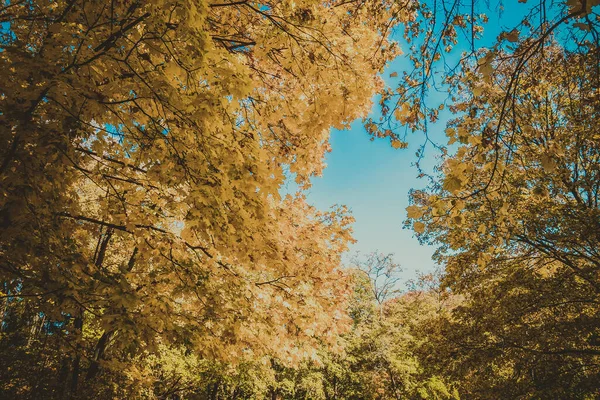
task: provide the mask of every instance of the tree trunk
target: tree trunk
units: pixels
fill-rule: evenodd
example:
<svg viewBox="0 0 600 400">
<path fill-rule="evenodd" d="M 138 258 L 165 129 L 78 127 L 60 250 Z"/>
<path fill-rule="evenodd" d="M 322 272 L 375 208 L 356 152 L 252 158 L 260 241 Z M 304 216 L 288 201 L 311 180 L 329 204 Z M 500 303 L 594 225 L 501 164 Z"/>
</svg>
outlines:
<svg viewBox="0 0 600 400">
<path fill-rule="evenodd" d="M 70 392 L 72 397 L 76 394 L 78 385 L 80 371 L 81 351 L 81 345 L 78 341 L 82 339 L 83 321 L 83 310 L 80 310 L 79 315 L 75 317 L 74 326 L 75 330 L 74 335 L 77 339 L 78 343 L 76 347 L 76 351 L 72 366 L 71 382 L 70 387 Z"/>
<path fill-rule="evenodd" d="M 220 381 L 217 381 L 212 387 L 210 395 L 210 400 L 218 400 L 218 390 L 220 385 Z"/>
<path fill-rule="evenodd" d="M 100 338 L 95 348 L 94 354 L 86 375 L 86 379 L 91 379 L 95 377 L 99 371 L 99 361 L 102 359 L 108 343 L 115 331 L 114 329 L 109 331 L 105 331 Z"/>
<path fill-rule="evenodd" d="M 91 379 L 96 376 L 100 369 L 100 364 L 99 362 L 103 357 L 110 340 L 116 332 L 116 328 L 111 330 L 105 331 L 100 338 L 95 348 L 93 357 L 86 375 L 86 379 Z M 98 252 L 97 251 L 96 265 L 101 266 L 103 261 L 110 236 L 112 231 L 109 231 L 106 238 L 102 243 Z M 127 272 L 131 272 L 134 266 L 136 256 L 139 248 L 135 247 L 129 260 L 127 266 Z"/>
</svg>

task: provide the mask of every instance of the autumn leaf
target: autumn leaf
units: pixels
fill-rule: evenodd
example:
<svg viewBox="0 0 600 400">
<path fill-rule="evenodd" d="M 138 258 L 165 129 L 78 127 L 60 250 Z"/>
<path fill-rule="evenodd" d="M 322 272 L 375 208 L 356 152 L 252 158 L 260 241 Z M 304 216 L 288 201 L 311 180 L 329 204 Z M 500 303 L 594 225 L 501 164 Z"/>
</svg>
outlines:
<svg viewBox="0 0 600 400">
<path fill-rule="evenodd" d="M 540 159 L 542 167 L 543 167 L 545 171 L 549 172 L 553 172 L 556 168 L 557 165 L 553 157 L 547 154 L 543 154 Z"/>
<path fill-rule="evenodd" d="M 411 205 L 406 208 L 407 214 L 409 219 L 417 219 L 423 216 L 424 212 L 421 208 L 415 205 Z"/>
<path fill-rule="evenodd" d="M 424 232 L 425 228 L 425 224 L 419 221 L 417 221 L 413 223 L 413 228 L 416 233 L 420 234 Z"/>
<path fill-rule="evenodd" d="M 395 139 L 394 138 L 391 142 L 392 147 L 396 149 L 406 148 L 408 145 L 408 143 Z"/>
<path fill-rule="evenodd" d="M 458 191 L 462 188 L 462 180 L 458 177 L 454 175 L 448 175 L 444 180 L 443 186 L 445 190 L 446 190 L 452 193 L 456 193 Z"/>
<path fill-rule="evenodd" d="M 519 39 L 519 31 L 516 29 L 514 29 L 508 33 L 504 36 L 506 40 L 507 40 L 510 42 L 517 42 Z"/>
</svg>

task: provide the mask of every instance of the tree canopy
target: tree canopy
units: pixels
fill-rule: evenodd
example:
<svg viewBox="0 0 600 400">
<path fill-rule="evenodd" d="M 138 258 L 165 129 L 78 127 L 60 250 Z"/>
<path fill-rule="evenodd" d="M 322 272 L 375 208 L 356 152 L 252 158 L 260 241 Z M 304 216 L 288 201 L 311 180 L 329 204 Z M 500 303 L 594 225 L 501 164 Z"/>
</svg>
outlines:
<svg viewBox="0 0 600 400">
<path fill-rule="evenodd" d="M 241 353 L 276 356 L 289 364 L 312 353 L 316 343 L 331 341 L 346 323 L 341 309 L 347 288 L 338 260 L 349 239 L 349 218 L 342 208 L 323 213 L 308 206 L 302 196 L 281 198 L 279 191 L 287 167 L 304 186 L 310 177 L 321 172 L 330 127 L 342 127 L 368 111 L 372 96 L 381 84 L 377 74 L 398 49 L 387 38 L 384 27 L 412 18 L 408 3 L 365 2 L 362 6 L 317 2 L 121 2 L 95 3 L 76 1 L 7 2 L 0 7 L 2 85 L 0 103 L 2 222 L 0 253 L 7 313 L 18 297 L 28 309 L 25 319 L 43 315 L 45 331 L 49 323 L 57 332 L 51 339 L 60 349 L 70 385 L 64 390 L 75 393 L 82 376 L 91 381 L 101 366 L 123 370 L 131 357 L 174 343 L 211 359 L 231 362 Z"/>
<path fill-rule="evenodd" d="M 446 127 L 449 148 L 428 190 L 413 192 L 408 215 L 421 239 L 438 245 L 437 259 L 445 268 L 442 285 L 455 294 L 465 298 L 453 311 L 451 317 L 444 317 L 430 330 L 431 338 L 428 346 L 444 350 L 426 356 L 435 368 L 458 382 L 461 394 L 470 398 L 595 398 L 598 393 L 598 307 L 600 215 L 598 205 L 599 174 L 598 93 L 600 82 L 596 19 L 591 4 L 568 2 L 566 12 L 538 38 L 503 35 L 502 40 L 517 43 L 511 47 L 488 51 L 477 64 L 466 64 L 452 83 L 458 91 L 451 108 L 456 116 Z M 575 25 L 562 36 L 557 24 L 568 21 Z"/>
<path fill-rule="evenodd" d="M 0 3 L 0 356 L 6 366 L 0 372 L 0 397 L 20 399 L 134 398 L 163 399 L 528 399 L 549 398 L 590 399 L 600 396 L 600 253 L 600 136 L 597 125 L 600 109 L 600 0 L 544 0 L 528 3 L 524 17 L 482 46 L 488 20 L 511 7 L 508 0 L 493 8 L 476 0 L 226 1 L 149 1 L 17 0 Z M 418 158 L 437 150 L 441 161 L 433 173 L 414 169 L 429 181 L 427 189 L 411 191 L 406 223 L 423 243 L 435 245 L 439 270 L 403 291 L 397 256 L 375 252 L 344 265 L 342 256 L 352 242 L 352 215 L 344 205 L 319 211 L 306 199 L 312 178 L 323 173 L 331 129 L 343 129 L 359 118 L 372 138 L 386 138 L 396 150 L 419 138 Z M 384 85 L 383 72 L 404 50 L 410 69 L 391 72 L 393 87 Z M 445 143 L 435 142 L 430 126 L 448 114 Z M 299 192 L 284 195 L 283 183 L 294 178 Z"/>
</svg>

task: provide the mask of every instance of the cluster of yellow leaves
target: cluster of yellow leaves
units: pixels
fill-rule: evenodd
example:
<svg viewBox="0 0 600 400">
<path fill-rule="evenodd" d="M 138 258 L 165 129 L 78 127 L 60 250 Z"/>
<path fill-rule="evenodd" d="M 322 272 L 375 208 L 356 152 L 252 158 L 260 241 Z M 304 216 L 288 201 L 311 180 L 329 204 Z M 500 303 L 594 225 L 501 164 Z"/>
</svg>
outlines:
<svg viewBox="0 0 600 400">
<path fill-rule="evenodd" d="M 350 121 L 367 113 L 373 94 L 382 86 L 377 73 L 399 52 L 387 37 L 391 17 L 396 23 L 413 17 L 397 2 L 368 0 L 357 7 L 351 2 L 285 1 L 210 2 L 205 0 L 97 2 L 41 0 L 0 6 L 0 65 L 2 85 L 0 92 L 0 176 L 1 264 L 0 280 L 27 297 L 39 311 L 55 319 L 67 318 L 73 337 L 91 328 L 111 341 L 77 341 L 76 351 L 92 354 L 91 370 L 110 347 L 113 356 L 134 349 L 154 349 L 157 342 L 182 342 L 207 357 L 233 360 L 242 352 L 274 355 L 289 363 L 310 355 L 317 341 L 329 341 L 344 329 L 345 277 L 337 267 L 350 236 L 350 219 L 343 208 L 322 214 L 309 207 L 301 195 L 282 199 L 279 194 L 286 165 L 306 187 L 311 176 L 321 173 L 330 129 L 347 127 Z"/>
<path fill-rule="evenodd" d="M 437 358 L 438 369 L 447 371 L 449 378 L 461 380 L 461 394 L 513 398 L 524 395 L 534 398 L 585 398 L 593 395 L 600 372 L 597 368 L 579 369 L 577 365 L 592 365 L 598 361 L 597 322 L 592 316 L 598 313 L 597 299 L 600 286 L 598 247 L 600 148 L 597 121 L 600 112 L 597 81 L 598 49 L 582 47 L 573 52 L 555 44 L 544 48 L 544 52 L 532 55 L 527 64 L 507 55 L 492 61 L 493 68 L 485 82 L 480 82 L 481 64 L 477 73 L 467 70 L 461 80 L 463 95 L 453 107 L 460 115 L 450 123 L 446 132 L 450 143 L 459 145 L 444 157 L 437 182 L 426 191 L 414 192 L 412 205 L 407 208 L 408 216 L 421 239 L 438 245 L 437 258 L 445 267 L 444 287 L 465 296 L 466 300 L 450 317 L 440 323 L 437 347 L 449 349 Z M 560 385 L 567 380 L 573 385 Z"/>
<path fill-rule="evenodd" d="M 421 233 L 424 229 L 423 222 L 460 228 L 443 240 L 453 249 L 459 249 L 467 243 L 488 242 L 494 246 L 499 246 L 512 235 L 521 223 L 521 213 L 527 213 L 528 208 L 554 201 L 550 197 L 550 193 L 544 186 L 559 174 L 564 180 L 562 191 L 569 192 L 568 181 L 573 173 L 571 163 L 577 163 L 579 149 L 572 141 L 571 134 L 585 135 L 581 140 L 590 141 L 586 146 L 593 146 L 594 135 L 583 127 L 562 126 L 564 119 L 569 117 L 571 99 L 564 99 L 560 87 L 556 86 L 557 78 L 550 62 L 541 61 L 536 67 L 546 68 L 535 76 L 527 75 L 522 80 L 523 92 L 528 94 L 513 105 L 514 109 L 502 116 L 503 122 L 498 122 L 505 94 L 504 90 L 487 90 L 478 96 L 473 90 L 474 95 L 455 107 L 462 110 L 476 110 L 477 115 L 469 115 L 459 118 L 446 131 L 450 145 L 458 141 L 461 145 L 444 163 L 441 190 L 425 197 L 420 193 L 415 196 L 416 204 L 407 208 L 409 218 L 416 220 L 414 229 Z M 511 78 L 499 71 L 494 75 L 496 87 L 501 88 Z M 565 62 L 556 48 L 550 57 L 557 62 Z M 551 116 L 543 115 L 542 105 L 546 102 L 553 111 Z M 481 86 L 477 81 L 467 82 L 474 76 L 466 75 L 466 84 L 476 88 Z M 554 193 L 560 189 L 553 184 Z M 540 125 L 545 118 L 546 128 Z M 570 84 L 569 90 L 575 90 L 574 85 Z M 481 257 L 488 257 L 482 252 Z M 548 77 L 540 78 L 547 73 Z"/>
</svg>

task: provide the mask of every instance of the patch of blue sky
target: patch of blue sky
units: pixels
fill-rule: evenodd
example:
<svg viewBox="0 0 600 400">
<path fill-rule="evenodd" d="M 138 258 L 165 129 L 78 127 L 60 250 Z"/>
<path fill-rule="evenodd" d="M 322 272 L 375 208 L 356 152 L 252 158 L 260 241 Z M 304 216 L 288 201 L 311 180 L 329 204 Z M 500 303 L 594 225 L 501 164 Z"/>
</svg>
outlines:
<svg viewBox="0 0 600 400">
<path fill-rule="evenodd" d="M 124 139 L 125 134 L 124 134 L 123 130 L 124 126 L 121 124 L 116 125 L 108 124 L 104 124 L 104 132 L 108 134 L 112 139 L 118 141 L 119 144 L 122 144 Z"/>
<path fill-rule="evenodd" d="M 7 21 L 5 22 L 0 23 L 0 52 L 4 52 L 5 50 L 3 46 L 15 40 L 16 38 L 14 34 L 11 29 L 11 24 Z"/>
</svg>

